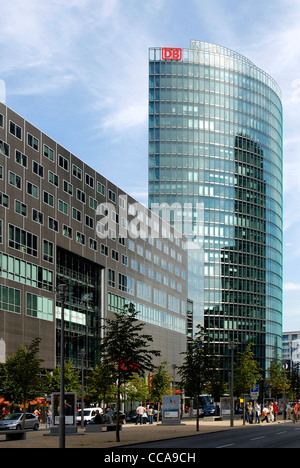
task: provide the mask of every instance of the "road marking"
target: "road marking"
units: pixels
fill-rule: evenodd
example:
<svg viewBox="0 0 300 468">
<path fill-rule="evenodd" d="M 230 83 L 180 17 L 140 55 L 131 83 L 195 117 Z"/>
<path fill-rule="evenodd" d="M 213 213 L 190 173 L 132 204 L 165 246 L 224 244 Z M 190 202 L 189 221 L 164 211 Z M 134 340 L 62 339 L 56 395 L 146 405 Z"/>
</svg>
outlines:
<svg viewBox="0 0 300 468">
<path fill-rule="evenodd" d="M 251 441 L 252 439 L 252 441 L 261 439 L 265 438 L 265 436 L 261 436 L 259 437 L 258 437 L 250 439 Z"/>
<path fill-rule="evenodd" d="M 286 433 L 288 431 L 284 431 L 276 433 L 278 435 Z"/>
<path fill-rule="evenodd" d="M 229 444 L 221 446 L 215 447 L 218 448 L 223 448 L 228 447 L 234 445 L 233 443 L 231 444 Z"/>
</svg>

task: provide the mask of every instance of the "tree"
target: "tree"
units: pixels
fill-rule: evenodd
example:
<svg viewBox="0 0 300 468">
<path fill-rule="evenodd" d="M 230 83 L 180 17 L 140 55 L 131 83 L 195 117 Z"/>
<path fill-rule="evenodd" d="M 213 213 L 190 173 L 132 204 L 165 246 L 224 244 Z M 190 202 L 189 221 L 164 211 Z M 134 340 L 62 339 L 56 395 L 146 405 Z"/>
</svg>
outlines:
<svg viewBox="0 0 300 468">
<path fill-rule="evenodd" d="M 181 377 L 181 383 L 188 395 L 197 399 L 197 422 L 196 427 L 199 432 L 199 403 L 200 395 L 207 386 L 213 386 L 216 379 L 217 363 L 213 356 L 212 348 L 204 328 L 199 325 L 197 327 L 198 330 L 189 344 L 187 352 L 183 353 L 185 356 L 183 364 L 179 368 L 178 372 Z"/>
<path fill-rule="evenodd" d="M 260 368 L 257 362 L 254 358 L 254 353 L 252 349 L 253 344 L 248 344 L 244 353 L 239 353 L 240 357 L 238 361 L 235 365 L 234 372 L 234 389 L 236 395 L 243 395 L 244 402 L 243 411 L 243 424 L 245 424 L 245 395 L 249 394 L 251 387 L 255 385 L 260 381 L 262 377 Z"/>
<path fill-rule="evenodd" d="M 153 336 L 141 333 L 145 325 L 137 319 L 137 312 L 134 305 L 131 303 L 125 305 L 123 309 L 112 319 L 106 319 L 106 323 L 102 327 L 104 331 L 104 337 L 100 346 L 101 362 L 109 366 L 117 384 L 117 418 L 116 441 L 120 442 L 119 420 L 121 385 L 125 385 L 128 380 L 136 373 L 141 374 L 153 369 L 152 356 L 160 356 L 160 352 L 153 349 L 149 350 L 149 343 L 153 341 Z"/>
<path fill-rule="evenodd" d="M 126 390 L 127 398 L 132 401 L 132 400 L 136 400 L 141 401 L 143 402 L 148 400 L 149 396 L 149 388 L 147 383 L 143 375 L 135 374 L 133 376 L 127 384 L 126 387 L 125 392 Z"/>
<path fill-rule="evenodd" d="M 105 403 L 108 398 L 111 399 L 113 398 L 116 392 L 115 378 L 114 374 L 111 369 L 112 367 L 111 365 L 107 365 L 104 363 L 100 363 L 95 369 L 91 371 L 90 375 L 87 377 L 88 383 L 88 394 L 93 400 L 98 402 L 103 401 L 103 410 L 105 407 Z"/>
<path fill-rule="evenodd" d="M 162 362 L 159 366 L 157 370 L 153 375 L 152 378 L 151 399 L 158 402 L 157 423 L 159 421 L 160 404 L 163 396 L 169 394 L 171 391 L 172 376 L 167 372 L 166 367 L 167 362 Z"/>
<path fill-rule="evenodd" d="M 80 393 L 81 389 L 80 370 L 74 368 L 71 361 L 65 363 L 64 370 L 65 392 L 75 392 Z M 46 375 L 45 384 L 49 393 L 60 392 L 60 388 L 61 374 L 60 366 L 57 366 L 52 373 L 46 371 Z"/>
<path fill-rule="evenodd" d="M 42 389 L 42 382 L 40 376 L 41 370 L 40 365 L 43 361 L 36 357 L 39 352 L 40 338 L 35 338 L 28 347 L 23 345 L 20 346 L 16 353 L 7 359 L 5 366 L 5 380 L 4 384 L 6 392 L 10 400 L 18 404 L 24 404 L 24 415 L 26 412 L 26 403 L 40 396 Z M 22 425 L 24 430 L 25 424 L 25 417 L 23 417 Z"/>
<path fill-rule="evenodd" d="M 277 401 L 279 394 L 286 394 L 290 391 L 291 385 L 288 375 L 287 371 L 282 367 L 282 362 L 278 360 L 271 362 L 269 370 L 269 378 L 266 379 L 266 383 L 268 384 L 271 389 L 272 395 L 274 395 Z"/>
</svg>

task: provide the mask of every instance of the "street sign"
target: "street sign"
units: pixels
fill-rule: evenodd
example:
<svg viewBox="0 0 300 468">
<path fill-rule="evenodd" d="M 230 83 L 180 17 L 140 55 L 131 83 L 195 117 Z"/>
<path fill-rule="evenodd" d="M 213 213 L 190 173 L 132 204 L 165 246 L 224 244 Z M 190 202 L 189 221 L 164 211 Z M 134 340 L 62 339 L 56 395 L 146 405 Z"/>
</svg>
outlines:
<svg viewBox="0 0 300 468">
<path fill-rule="evenodd" d="M 259 385 L 257 384 L 258 385 L 253 385 L 255 386 L 251 387 L 250 392 L 251 397 L 253 397 L 254 398 L 259 396 Z"/>
</svg>

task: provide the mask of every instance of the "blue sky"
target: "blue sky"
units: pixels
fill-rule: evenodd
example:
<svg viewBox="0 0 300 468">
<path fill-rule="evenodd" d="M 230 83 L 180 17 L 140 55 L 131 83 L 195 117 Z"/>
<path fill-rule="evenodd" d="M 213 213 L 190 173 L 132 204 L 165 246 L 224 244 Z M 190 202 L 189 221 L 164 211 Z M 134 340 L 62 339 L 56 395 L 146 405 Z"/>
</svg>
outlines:
<svg viewBox="0 0 300 468">
<path fill-rule="evenodd" d="M 299 152 L 300 144 L 300 0 L 294 0 L 125 0 L 0 0 L 1 24 L 0 45 L 1 55 L 0 78 L 6 82 L 6 104 L 116 184 L 142 202 L 147 204 L 147 187 L 148 51 L 149 47 L 173 46 L 188 48 L 191 39 L 215 43 L 232 49 L 244 55 L 275 78 L 281 88 L 284 111 L 284 312 L 283 320 L 284 331 L 300 330 L 300 274 L 297 269 L 300 262 L 300 156 Z"/>
</svg>

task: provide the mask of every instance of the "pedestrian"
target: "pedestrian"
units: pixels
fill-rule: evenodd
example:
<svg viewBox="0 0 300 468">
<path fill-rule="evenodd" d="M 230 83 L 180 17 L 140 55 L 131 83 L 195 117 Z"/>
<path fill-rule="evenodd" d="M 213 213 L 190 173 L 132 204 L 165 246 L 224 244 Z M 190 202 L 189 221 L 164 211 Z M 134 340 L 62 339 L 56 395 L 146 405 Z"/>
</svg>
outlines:
<svg viewBox="0 0 300 468">
<path fill-rule="evenodd" d="M 265 406 L 264 407 L 262 413 L 262 417 L 261 422 L 264 422 L 266 420 L 268 424 L 269 422 L 268 415 L 269 409 L 267 405 Z"/>
<path fill-rule="evenodd" d="M 248 405 L 248 410 L 249 420 L 249 424 L 252 424 L 253 422 L 254 416 L 253 411 L 254 411 L 253 407 L 252 402 L 249 402 Z"/>
<path fill-rule="evenodd" d="M 278 403 L 276 402 L 274 402 L 273 407 L 274 415 L 274 419 L 275 423 L 277 421 L 278 411 Z"/>
<path fill-rule="evenodd" d="M 260 405 L 256 400 L 255 405 L 255 423 L 260 423 L 261 410 L 261 406 Z"/>
<path fill-rule="evenodd" d="M 149 424 L 153 424 L 153 407 L 151 404 L 148 410 L 148 418 Z"/>
<path fill-rule="evenodd" d="M 141 425 L 142 423 L 143 415 L 146 411 L 146 410 L 142 405 L 141 403 L 137 408 L 136 410 L 137 416 L 136 424 L 138 424 L 140 422 Z"/>
<path fill-rule="evenodd" d="M 51 427 L 52 419 L 52 414 L 50 408 L 47 412 L 46 423 L 46 428 L 49 427 L 49 428 Z"/>
<path fill-rule="evenodd" d="M 270 421 L 273 422 L 274 422 L 274 415 L 273 402 L 270 401 L 269 404 L 269 411 Z"/>
<path fill-rule="evenodd" d="M 286 407 L 287 419 L 290 419 L 291 417 L 291 406 L 289 402 L 288 401 Z"/>
<path fill-rule="evenodd" d="M 249 422 L 249 403 L 246 404 L 245 413 L 245 421 L 248 422 Z"/>
</svg>

